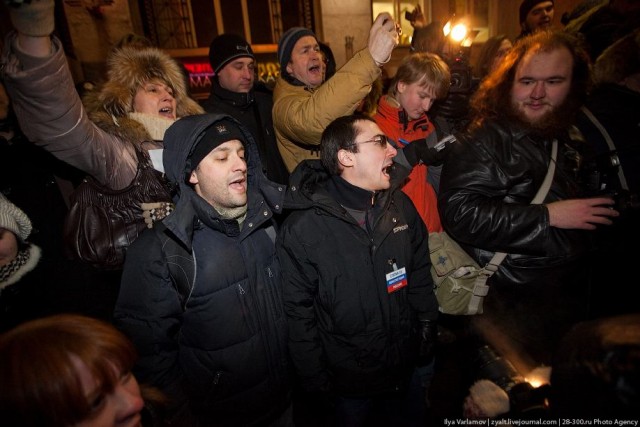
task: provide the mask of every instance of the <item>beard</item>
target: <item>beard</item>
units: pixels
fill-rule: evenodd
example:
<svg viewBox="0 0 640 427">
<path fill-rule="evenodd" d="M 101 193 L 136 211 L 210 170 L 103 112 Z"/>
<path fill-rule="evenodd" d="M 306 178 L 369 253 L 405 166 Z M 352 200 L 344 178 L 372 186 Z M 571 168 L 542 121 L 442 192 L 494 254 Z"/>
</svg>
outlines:
<svg viewBox="0 0 640 427">
<path fill-rule="evenodd" d="M 517 123 L 523 128 L 534 134 L 547 138 L 552 137 L 557 137 L 567 131 L 573 123 L 575 115 L 579 108 L 579 103 L 573 100 L 569 95 L 564 102 L 534 121 L 526 117 L 524 113 L 518 109 L 517 105 L 512 104 L 510 109 L 505 113 L 509 118 Z"/>
</svg>

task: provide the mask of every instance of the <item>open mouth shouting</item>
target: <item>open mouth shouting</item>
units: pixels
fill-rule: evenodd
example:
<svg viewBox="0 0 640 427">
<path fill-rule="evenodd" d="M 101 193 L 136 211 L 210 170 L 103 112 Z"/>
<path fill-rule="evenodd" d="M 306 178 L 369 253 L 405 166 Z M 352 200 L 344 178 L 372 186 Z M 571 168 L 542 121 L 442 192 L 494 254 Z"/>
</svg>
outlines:
<svg viewBox="0 0 640 427">
<path fill-rule="evenodd" d="M 312 75 L 316 76 L 317 77 L 321 77 L 322 71 L 320 64 L 317 64 L 313 65 L 308 68 L 308 72 Z"/>
<path fill-rule="evenodd" d="M 388 179 L 390 179 L 390 174 L 393 167 L 393 161 L 389 161 L 391 162 L 386 163 L 384 167 L 382 169 L 382 174 Z"/>
<path fill-rule="evenodd" d="M 242 176 L 237 179 L 234 180 L 229 183 L 229 188 L 234 191 L 240 193 L 245 193 L 247 189 L 246 182 L 246 176 Z"/>
<path fill-rule="evenodd" d="M 158 114 L 163 117 L 170 119 L 175 119 L 175 116 L 173 108 L 169 107 L 162 107 L 158 112 Z"/>
</svg>

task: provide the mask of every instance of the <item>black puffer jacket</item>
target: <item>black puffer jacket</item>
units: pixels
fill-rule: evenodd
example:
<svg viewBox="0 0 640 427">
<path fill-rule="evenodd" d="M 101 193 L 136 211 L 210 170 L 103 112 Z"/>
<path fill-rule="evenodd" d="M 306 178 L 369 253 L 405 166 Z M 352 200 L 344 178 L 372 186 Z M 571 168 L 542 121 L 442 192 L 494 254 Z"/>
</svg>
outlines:
<svg viewBox="0 0 640 427">
<path fill-rule="evenodd" d="M 227 115 L 200 115 L 181 119 L 167 131 L 165 139 L 164 166 L 169 180 L 179 183 L 179 195 L 174 212 L 162 221 L 180 243 L 193 252 L 196 268 L 195 284 L 183 312 L 161 251 L 161 242 L 156 231 L 147 231 L 136 241 L 127 254 L 121 289 L 115 313 L 116 323 L 135 343 L 141 356 L 135 370 L 141 381 L 157 386 L 178 400 L 185 391 L 202 425 L 252 425 L 263 422 L 280 413 L 289 403 L 289 367 L 286 344 L 286 323 L 282 306 L 280 270 L 275 253 L 272 213 L 281 209 L 286 188 L 266 180 L 261 170 L 258 154 L 251 136 L 245 131 L 248 168 L 248 212 L 241 231 L 236 221 L 222 219 L 209 204 L 184 182 L 185 166 L 189 154 L 207 128 Z"/>
<path fill-rule="evenodd" d="M 283 269 L 285 310 L 289 321 L 289 346 L 296 370 L 304 388 L 311 391 L 330 389 L 342 395 L 363 396 L 398 390 L 407 384 L 407 376 L 412 372 L 416 351 L 412 341 L 412 330 L 416 325 L 418 318 L 434 320 L 437 316 L 437 304 L 433 293 L 426 227 L 408 197 L 399 190 L 381 192 L 373 210 L 379 210 L 370 234 L 327 192 L 330 179 L 318 160 L 307 160 L 300 164 L 292 176 L 287 208 L 293 209 L 285 221 L 278 239 L 278 254 Z M 386 275 L 395 270 L 406 268 L 408 285 L 393 292 L 388 292 Z M 366 198 L 370 204 L 371 196 L 369 192 Z"/>
<path fill-rule="evenodd" d="M 505 123 L 492 122 L 474 133 L 458 135 L 459 142 L 454 145 L 443 170 L 439 198 L 439 210 L 444 228 L 454 238 L 482 265 L 486 264 L 497 250 L 509 254 L 490 281 L 490 290 L 485 302 L 485 317 L 489 317 L 499 326 L 509 330 L 507 334 L 527 347 L 527 351 L 547 361 L 555 341 L 566 331 L 566 327 L 584 314 L 587 307 L 589 281 L 585 255 L 591 250 L 591 236 L 588 231 L 559 229 L 550 226 L 548 211 L 544 204 L 536 205 L 530 204 L 543 181 L 550 161 L 552 140 L 534 136 L 522 129 Z M 574 158 L 577 154 L 568 141 L 559 141 L 557 165 L 552 185 L 544 203 L 583 196 L 576 177 Z"/>
</svg>

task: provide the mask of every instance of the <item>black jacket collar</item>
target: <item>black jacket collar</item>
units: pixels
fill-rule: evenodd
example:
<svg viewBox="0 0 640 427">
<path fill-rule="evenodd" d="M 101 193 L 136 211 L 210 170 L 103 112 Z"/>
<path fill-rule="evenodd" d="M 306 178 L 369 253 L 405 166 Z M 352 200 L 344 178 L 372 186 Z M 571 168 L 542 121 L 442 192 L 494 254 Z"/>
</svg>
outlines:
<svg viewBox="0 0 640 427">
<path fill-rule="evenodd" d="M 255 99 L 254 93 L 253 89 L 246 93 L 233 92 L 226 89 L 221 86 L 218 79 L 214 77 L 212 80 L 212 89 L 208 103 L 215 105 L 215 99 L 218 98 L 226 103 L 238 108 L 247 108 L 251 106 Z"/>
</svg>

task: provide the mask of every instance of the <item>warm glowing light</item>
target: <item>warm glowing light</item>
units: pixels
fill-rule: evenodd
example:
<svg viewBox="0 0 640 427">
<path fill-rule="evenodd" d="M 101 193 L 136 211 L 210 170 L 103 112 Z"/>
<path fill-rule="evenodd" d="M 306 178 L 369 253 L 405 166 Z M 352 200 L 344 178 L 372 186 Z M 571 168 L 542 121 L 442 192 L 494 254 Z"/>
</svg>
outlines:
<svg viewBox="0 0 640 427">
<path fill-rule="evenodd" d="M 525 378 L 525 381 L 535 388 L 537 388 L 546 384 L 549 384 L 550 381 L 551 367 L 542 366 L 536 368 L 529 372 Z"/>
<path fill-rule="evenodd" d="M 466 37 L 467 33 L 467 27 L 463 24 L 459 23 L 454 26 L 451 30 L 451 37 L 454 41 L 459 42 L 460 42 Z"/>
<path fill-rule="evenodd" d="M 451 31 L 451 21 L 449 21 L 444 25 L 443 29 L 443 33 L 445 37 L 447 37 Z"/>
</svg>

